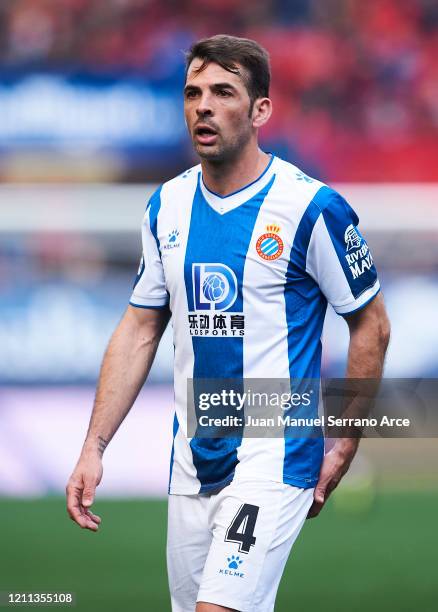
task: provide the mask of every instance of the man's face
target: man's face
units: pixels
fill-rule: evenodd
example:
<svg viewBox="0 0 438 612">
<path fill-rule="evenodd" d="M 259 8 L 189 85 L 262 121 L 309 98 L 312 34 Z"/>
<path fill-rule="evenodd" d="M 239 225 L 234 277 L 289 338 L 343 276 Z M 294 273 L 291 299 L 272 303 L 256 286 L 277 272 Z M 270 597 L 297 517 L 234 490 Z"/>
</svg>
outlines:
<svg viewBox="0 0 438 612">
<path fill-rule="evenodd" d="M 248 92 L 241 76 L 230 72 L 213 62 L 209 63 L 199 74 L 197 70 L 202 64 L 202 60 L 195 58 L 189 66 L 184 92 L 184 109 L 187 126 L 196 151 L 201 158 L 213 161 L 225 161 L 233 159 L 248 142 L 253 134 L 254 129 L 249 112 L 251 104 Z"/>
</svg>

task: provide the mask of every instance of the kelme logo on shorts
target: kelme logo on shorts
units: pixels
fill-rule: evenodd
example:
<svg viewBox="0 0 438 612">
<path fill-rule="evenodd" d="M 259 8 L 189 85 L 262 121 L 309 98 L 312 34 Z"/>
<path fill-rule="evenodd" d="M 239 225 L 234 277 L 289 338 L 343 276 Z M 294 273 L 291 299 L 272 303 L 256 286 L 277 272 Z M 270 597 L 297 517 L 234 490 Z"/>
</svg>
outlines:
<svg viewBox="0 0 438 612">
<path fill-rule="evenodd" d="M 225 575 L 232 577 L 244 578 L 244 574 L 240 571 L 240 567 L 244 561 L 238 556 L 232 555 L 228 557 L 226 562 L 227 568 L 223 568 L 219 569 L 219 573 Z"/>
</svg>

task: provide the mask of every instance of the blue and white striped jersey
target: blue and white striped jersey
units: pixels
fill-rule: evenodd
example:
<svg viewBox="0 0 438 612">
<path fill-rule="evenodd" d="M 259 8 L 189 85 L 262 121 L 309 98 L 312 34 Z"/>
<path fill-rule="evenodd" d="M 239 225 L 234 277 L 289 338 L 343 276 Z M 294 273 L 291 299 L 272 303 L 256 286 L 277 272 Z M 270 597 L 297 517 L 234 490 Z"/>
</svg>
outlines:
<svg viewBox="0 0 438 612">
<path fill-rule="evenodd" d="M 192 494 L 212 490 L 239 478 L 268 479 L 306 488 L 316 485 L 324 451 L 322 438 L 251 438 L 247 437 L 206 439 L 187 436 L 187 380 L 205 378 L 252 379 L 263 378 L 320 378 L 321 337 L 327 302 L 342 316 L 364 307 L 379 292 L 379 282 L 368 246 L 357 228 L 358 217 L 345 200 L 331 188 L 307 176 L 293 165 L 273 156 L 267 168 L 257 180 L 236 192 L 224 197 L 209 191 L 203 182 L 200 164 L 165 183 L 153 194 L 147 207 L 142 228 L 143 256 L 130 302 L 133 306 L 147 308 L 171 308 L 175 351 L 174 374 L 175 398 L 174 439 L 172 450 L 169 491 L 175 494 Z"/>
</svg>

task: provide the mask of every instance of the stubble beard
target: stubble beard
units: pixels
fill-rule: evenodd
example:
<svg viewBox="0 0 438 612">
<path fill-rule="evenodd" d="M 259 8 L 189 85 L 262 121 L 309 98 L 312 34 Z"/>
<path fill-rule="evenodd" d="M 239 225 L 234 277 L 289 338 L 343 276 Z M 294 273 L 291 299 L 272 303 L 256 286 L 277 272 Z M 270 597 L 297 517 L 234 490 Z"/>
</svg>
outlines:
<svg viewBox="0 0 438 612">
<path fill-rule="evenodd" d="M 251 136 L 250 130 L 239 133 L 235 138 L 231 139 L 227 142 L 222 141 L 219 134 L 218 138 L 221 142 L 211 147 L 200 145 L 198 143 L 194 143 L 195 149 L 200 158 L 213 164 L 221 165 L 230 164 L 239 156 L 250 140 Z"/>
</svg>

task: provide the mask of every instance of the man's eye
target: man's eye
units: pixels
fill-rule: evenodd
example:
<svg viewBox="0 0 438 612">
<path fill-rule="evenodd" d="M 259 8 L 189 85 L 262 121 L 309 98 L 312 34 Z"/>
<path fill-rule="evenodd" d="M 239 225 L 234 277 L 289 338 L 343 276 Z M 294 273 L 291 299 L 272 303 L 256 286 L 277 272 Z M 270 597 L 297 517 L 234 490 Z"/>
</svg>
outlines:
<svg viewBox="0 0 438 612">
<path fill-rule="evenodd" d="M 196 92 L 194 91 L 187 91 L 186 94 L 186 98 L 191 99 L 195 98 L 196 94 Z"/>
<path fill-rule="evenodd" d="M 231 95 L 231 92 L 227 90 L 218 90 L 218 94 L 223 97 L 227 97 Z"/>
</svg>

